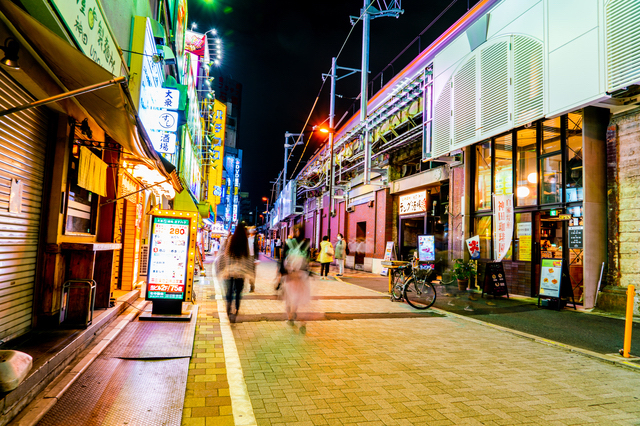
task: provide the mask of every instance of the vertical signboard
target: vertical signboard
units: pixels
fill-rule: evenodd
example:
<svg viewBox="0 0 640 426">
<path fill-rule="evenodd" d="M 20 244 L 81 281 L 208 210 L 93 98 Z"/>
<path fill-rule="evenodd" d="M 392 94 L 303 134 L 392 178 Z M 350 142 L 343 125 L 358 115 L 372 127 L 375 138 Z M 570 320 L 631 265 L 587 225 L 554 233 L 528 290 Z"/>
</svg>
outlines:
<svg viewBox="0 0 640 426">
<path fill-rule="evenodd" d="M 435 235 L 418 235 L 418 251 L 419 255 L 418 257 L 419 261 L 435 261 Z"/>
<path fill-rule="evenodd" d="M 212 173 L 210 174 L 209 191 L 209 200 L 219 205 L 222 194 L 222 178 L 224 155 L 225 132 L 226 126 L 226 105 L 216 99 L 213 104 L 213 118 L 211 124 L 212 146 L 213 150 Z"/>
<path fill-rule="evenodd" d="M 181 301 L 190 301 L 192 297 L 193 276 L 195 264 L 195 246 L 197 231 L 197 212 L 153 209 L 150 213 L 152 217 L 151 222 L 151 236 L 148 260 L 148 283 L 145 298 L 154 302 L 153 313 L 181 313 Z"/>
<path fill-rule="evenodd" d="M 147 300 L 163 300 L 170 299 L 185 300 L 185 292 L 188 266 L 189 236 L 190 220 L 186 218 L 175 218 L 153 217 L 148 273 Z"/>
<path fill-rule="evenodd" d="M 502 195 L 494 195 L 494 214 L 495 236 L 495 262 L 501 262 L 504 257 L 510 249 L 513 233 L 514 222 L 513 201 L 513 194 Z"/>
<path fill-rule="evenodd" d="M 394 246 L 394 242 L 392 241 L 387 241 L 386 243 L 385 254 L 383 260 L 387 261 L 391 261 L 393 256 Z M 381 272 L 380 275 L 385 276 L 389 275 L 388 274 L 388 268 L 384 267 L 383 267 Z"/>
</svg>

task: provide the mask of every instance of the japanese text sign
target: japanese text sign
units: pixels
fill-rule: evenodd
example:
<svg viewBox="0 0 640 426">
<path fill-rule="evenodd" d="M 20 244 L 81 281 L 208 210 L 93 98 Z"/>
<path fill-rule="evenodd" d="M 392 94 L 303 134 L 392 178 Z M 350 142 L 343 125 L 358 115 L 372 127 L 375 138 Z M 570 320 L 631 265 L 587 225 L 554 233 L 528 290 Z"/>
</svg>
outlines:
<svg viewBox="0 0 640 426">
<path fill-rule="evenodd" d="M 118 52 L 118 47 L 107 26 L 105 17 L 99 4 L 98 0 L 79 0 L 75 1 L 63 0 L 52 0 L 53 4 L 78 45 L 81 51 L 95 62 L 116 76 L 122 76 L 122 62 Z"/>
<path fill-rule="evenodd" d="M 144 109 L 140 111 L 141 118 L 145 124 L 146 130 L 175 132 L 177 130 L 178 124 L 178 115 L 176 112 L 161 110 Z"/>
<path fill-rule="evenodd" d="M 164 132 L 166 131 L 158 132 L 155 131 L 147 133 L 156 151 L 162 153 L 174 154 L 176 149 L 176 141 L 177 137 L 175 133 L 171 132 Z"/>
<path fill-rule="evenodd" d="M 495 239 L 494 243 L 495 259 L 496 262 L 501 262 L 504 257 L 510 249 L 513 233 L 514 225 L 513 194 L 509 194 L 507 195 L 494 195 L 494 219 Z"/>
<path fill-rule="evenodd" d="M 415 193 L 406 195 L 399 196 L 399 213 L 400 215 L 416 213 L 425 212 L 427 211 L 426 201 L 426 191 L 427 190 Z"/>
<path fill-rule="evenodd" d="M 419 261 L 435 261 L 435 235 L 418 235 L 418 245 Z"/>
<path fill-rule="evenodd" d="M 163 299 L 184 300 L 187 275 L 190 229 L 190 219 L 153 217 L 151 242 L 149 258 L 147 299 Z"/>
<path fill-rule="evenodd" d="M 180 93 L 178 89 L 158 88 L 153 88 L 149 87 L 145 89 L 146 91 L 146 99 L 148 103 L 147 107 L 151 107 L 172 110 L 179 110 Z"/>
</svg>

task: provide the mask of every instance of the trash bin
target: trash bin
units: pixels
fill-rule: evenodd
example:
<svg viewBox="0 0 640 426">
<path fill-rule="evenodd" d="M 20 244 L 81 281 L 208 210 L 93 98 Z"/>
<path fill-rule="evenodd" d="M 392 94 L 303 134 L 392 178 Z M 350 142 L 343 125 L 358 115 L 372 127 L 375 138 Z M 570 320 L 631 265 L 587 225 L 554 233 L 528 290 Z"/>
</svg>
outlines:
<svg viewBox="0 0 640 426">
<path fill-rule="evenodd" d="M 63 290 L 60 317 L 60 322 L 65 325 L 70 326 L 81 326 L 86 328 L 92 323 L 95 303 L 96 281 L 88 279 L 86 280 L 68 280 L 63 285 Z"/>
</svg>

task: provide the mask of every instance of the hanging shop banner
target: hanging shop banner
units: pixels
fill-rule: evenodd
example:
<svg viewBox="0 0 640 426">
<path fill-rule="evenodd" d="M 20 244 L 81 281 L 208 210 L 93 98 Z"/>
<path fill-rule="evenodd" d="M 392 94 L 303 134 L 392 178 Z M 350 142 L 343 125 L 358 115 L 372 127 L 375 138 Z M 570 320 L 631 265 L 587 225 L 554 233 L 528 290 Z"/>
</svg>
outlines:
<svg viewBox="0 0 640 426">
<path fill-rule="evenodd" d="M 154 209 L 150 212 L 152 216 L 151 227 L 151 237 L 148 264 L 148 283 L 145 298 L 149 300 L 173 300 L 178 301 L 191 300 L 195 257 L 195 246 L 197 231 L 197 212 Z"/>
<path fill-rule="evenodd" d="M 475 236 L 470 238 L 466 240 L 466 243 L 471 259 L 479 259 L 481 255 L 480 243 L 480 239 L 479 234 Z"/>
<path fill-rule="evenodd" d="M 176 150 L 176 144 L 177 138 L 176 133 L 172 132 L 157 132 L 148 132 L 148 135 L 154 147 L 157 152 L 162 153 L 174 154 Z"/>
<path fill-rule="evenodd" d="M 418 249 L 419 255 L 418 259 L 423 262 L 430 261 L 435 261 L 435 235 L 418 235 Z"/>
<path fill-rule="evenodd" d="M 559 298 L 560 296 L 562 272 L 562 260 L 556 259 L 541 259 L 540 280 L 540 295 L 548 297 Z"/>
<path fill-rule="evenodd" d="M 211 138 L 211 144 L 213 148 L 213 152 L 211 170 L 209 176 L 209 191 L 208 198 L 209 202 L 217 204 L 221 202 L 220 198 L 221 194 L 222 179 L 224 156 L 224 147 L 226 123 L 226 105 L 216 99 L 213 104 L 214 109 L 213 118 L 210 124 Z"/>
<path fill-rule="evenodd" d="M 180 93 L 179 90 L 159 87 L 147 87 L 144 94 L 145 100 L 145 107 L 150 107 L 171 110 L 179 110 Z"/>
<path fill-rule="evenodd" d="M 393 257 L 394 247 L 394 242 L 392 241 L 387 241 L 386 246 L 385 252 L 383 260 L 387 261 L 391 261 Z M 384 267 L 383 267 L 381 272 L 380 275 L 385 276 L 389 275 L 388 274 L 388 268 Z"/>
<path fill-rule="evenodd" d="M 513 199 L 513 194 L 509 194 L 507 195 L 494 195 L 494 215 L 495 237 L 495 241 L 494 245 L 495 249 L 495 261 L 500 263 L 510 248 L 513 234 L 514 224 Z"/>
<path fill-rule="evenodd" d="M 159 131 L 176 132 L 178 125 L 178 115 L 176 112 L 163 110 L 155 110 L 145 109 L 140 111 L 141 120 L 145 123 L 146 130 Z"/>
<path fill-rule="evenodd" d="M 98 0 L 71 1 L 67 0 L 51 0 L 54 6 L 82 52 L 92 60 L 115 76 L 122 76 L 122 62 L 118 52 L 118 46 L 108 27 L 105 16 Z"/>
<path fill-rule="evenodd" d="M 427 198 L 426 190 L 406 195 L 399 196 L 399 214 L 402 215 L 426 212 L 427 208 L 426 204 Z"/>
</svg>

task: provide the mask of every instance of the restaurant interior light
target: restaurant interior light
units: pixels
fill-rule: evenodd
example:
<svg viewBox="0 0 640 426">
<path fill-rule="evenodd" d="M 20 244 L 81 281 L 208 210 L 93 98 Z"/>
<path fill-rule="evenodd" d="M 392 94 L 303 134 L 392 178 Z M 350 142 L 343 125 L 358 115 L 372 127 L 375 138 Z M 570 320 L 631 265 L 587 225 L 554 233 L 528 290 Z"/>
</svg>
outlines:
<svg viewBox="0 0 640 426">
<path fill-rule="evenodd" d="M 529 188 L 525 186 L 521 186 L 517 188 L 517 197 L 520 198 L 526 198 L 528 195 L 529 197 L 530 192 Z"/>
<path fill-rule="evenodd" d="M 533 172 L 529 174 L 527 178 L 528 182 L 533 183 L 533 184 L 537 183 L 537 173 Z"/>
</svg>

